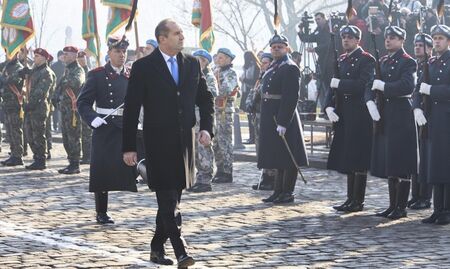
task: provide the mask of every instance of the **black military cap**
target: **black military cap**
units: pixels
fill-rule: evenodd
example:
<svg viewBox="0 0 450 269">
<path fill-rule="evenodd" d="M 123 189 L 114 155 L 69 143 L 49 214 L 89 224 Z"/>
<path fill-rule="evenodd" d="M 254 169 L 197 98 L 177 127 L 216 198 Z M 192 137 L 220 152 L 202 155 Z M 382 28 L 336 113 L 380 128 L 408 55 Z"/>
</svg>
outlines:
<svg viewBox="0 0 450 269">
<path fill-rule="evenodd" d="M 276 34 L 270 39 L 269 44 L 270 46 L 277 43 L 285 44 L 286 46 L 290 45 L 288 43 L 288 41 L 287 37 L 286 37 L 282 35 Z"/>
<path fill-rule="evenodd" d="M 385 38 L 389 35 L 397 36 L 398 37 L 402 39 L 406 39 L 406 31 L 403 29 L 397 26 L 392 26 L 390 25 L 385 28 L 384 36 Z"/>
<path fill-rule="evenodd" d="M 128 40 L 124 37 L 123 38 L 111 36 L 112 37 L 109 37 L 107 42 L 108 48 L 109 49 L 115 48 L 122 49 L 127 49 L 129 45 L 129 44 Z"/>
<path fill-rule="evenodd" d="M 341 27 L 340 31 L 340 35 L 342 38 L 344 34 L 347 34 L 352 36 L 357 39 L 361 39 L 361 31 L 357 26 L 351 25 L 345 25 Z"/>
<path fill-rule="evenodd" d="M 434 26 L 431 29 L 431 36 L 433 37 L 435 35 L 442 35 L 450 39 L 450 28 L 446 25 L 439 24 Z"/>
<path fill-rule="evenodd" d="M 433 47 L 432 37 L 429 35 L 425 33 L 419 33 L 415 35 L 414 42 L 417 43 L 423 43 L 424 38 L 426 46 L 431 47 Z"/>
</svg>

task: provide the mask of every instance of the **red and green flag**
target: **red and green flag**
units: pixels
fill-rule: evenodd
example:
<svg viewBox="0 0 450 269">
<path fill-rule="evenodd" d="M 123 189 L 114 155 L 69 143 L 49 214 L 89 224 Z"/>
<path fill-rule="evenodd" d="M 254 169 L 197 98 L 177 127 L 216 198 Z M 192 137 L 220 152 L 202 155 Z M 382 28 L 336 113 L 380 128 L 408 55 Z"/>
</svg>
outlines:
<svg viewBox="0 0 450 269">
<path fill-rule="evenodd" d="M 27 42 L 34 36 L 34 31 L 33 22 L 30 13 L 30 8 L 28 0 L 3 0 L 2 7 L 2 16 L 0 24 L 2 27 L 2 35 L 1 46 L 5 49 L 7 58 L 9 59 L 13 58 L 20 49 L 25 46 Z"/>
<path fill-rule="evenodd" d="M 99 66 L 100 63 L 100 45 L 98 32 L 97 25 L 97 20 L 96 13 L 95 0 L 83 0 L 83 4 L 82 27 L 82 36 L 86 43 L 86 48 L 85 50 L 95 57 Z"/>
<path fill-rule="evenodd" d="M 130 17 L 133 1 L 134 0 L 102 0 L 102 3 L 110 8 L 108 17 L 108 21 L 106 29 L 106 37 L 114 34 L 118 30 L 122 27 L 127 24 Z"/>
<path fill-rule="evenodd" d="M 211 7 L 210 0 L 194 0 L 192 16 L 192 24 L 195 26 L 200 28 L 200 37 L 199 39 L 200 47 L 210 52 L 214 44 L 214 40 L 215 40 L 213 31 L 213 27 Z"/>
</svg>

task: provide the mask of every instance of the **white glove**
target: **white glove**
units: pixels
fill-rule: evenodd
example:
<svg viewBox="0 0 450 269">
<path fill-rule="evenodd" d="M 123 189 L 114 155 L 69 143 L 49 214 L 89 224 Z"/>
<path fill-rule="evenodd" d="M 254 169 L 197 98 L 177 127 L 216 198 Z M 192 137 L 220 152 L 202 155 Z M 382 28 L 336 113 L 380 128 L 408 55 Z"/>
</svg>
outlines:
<svg viewBox="0 0 450 269">
<path fill-rule="evenodd" d="M 414 116 L 416 123 L 420 126 L 424 126 L 427 122 L 427 121 L 422 110 L 423 109 L 417 108 L 413 110 L 414 114 Z"/>
<path fill-rule="evenodd" d="M 104 124 L 107 124 L 107 122 L 103 119 L 99 117 L 97 117 L 91 122 L 91 126 L 94 128 L 97 128 Z"/>
<path fill-rule="evenodd" d="M 333 111 L 336 110 L 332 107 L 327 107 L 325 110 L 326 113 L 328 117 L 331 122 L 337 122 L 339 120 L 339 116 Z"/>
<path fill-rule="evenodd" d="M 379 121 L 381 117 L 380 116 L 379 112 L 374 101 L 369 101 L 365 103 L 367 104 L 366 105 L 370 114 L 371 118 L 375 121 Z"/>
<path fill-rule="evenodd" d="M 373 82 L 372 90 L 377 90 L 384 91 L 385 84 L 386 83 L 381 80 L 375 79 Z"/>
<path fill-rule="evenodd" d="M 426 95 L 430 95 L 431 87 L 432 86 L 426 83 L 422 82 L 420 86 L 420 88 L 419 92 Z"/>
<path fill-rule="evenodd" d="M 278 125 L 276 130 L 280 136 L 284 136 L 286 132 L 286 128 L 280 125 Z"/>
<path fill-rule="evenodd" d="M 334 78 L 333 77 L 330 83 L 330 87 L 333 88 L 337 89 L 339 85 L 340 81 L 340 79 Z"/>
</svg>

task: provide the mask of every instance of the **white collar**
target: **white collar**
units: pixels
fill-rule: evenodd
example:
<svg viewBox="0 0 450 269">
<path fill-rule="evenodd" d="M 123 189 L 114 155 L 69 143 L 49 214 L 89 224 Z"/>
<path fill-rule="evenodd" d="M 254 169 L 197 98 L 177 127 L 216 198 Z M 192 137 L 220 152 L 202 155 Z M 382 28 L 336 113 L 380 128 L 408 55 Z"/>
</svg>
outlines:
<svg viewBox="0 0 450 269">
<path fill-rule="evenodd" d="M 176 55 L 174 56 L 170 56 L 166 54 L 159 49 L 166 63 L 167 62 L 168 62 L 171 57 L 172 59 L 172 57 L 176 59 Z"/>
</svg>

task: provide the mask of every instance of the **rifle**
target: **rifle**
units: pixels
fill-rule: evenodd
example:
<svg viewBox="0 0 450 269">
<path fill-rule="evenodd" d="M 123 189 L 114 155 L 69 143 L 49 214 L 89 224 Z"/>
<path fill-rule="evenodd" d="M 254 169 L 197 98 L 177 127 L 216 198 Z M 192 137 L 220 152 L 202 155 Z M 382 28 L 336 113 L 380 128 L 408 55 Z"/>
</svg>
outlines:
<svg viewBox="0 0 450 269">
<path fill-rule="evenodd" d="M 427 47 L 426 43 L 425 36 L 423 33 L 423 22 L 422 17 L 424 14 L 422 8 L 419 15 L 419 27 L 420 25 L 419 31 L 424 48 L 424 61 L 422 70 L 422 78 L 421 82 L 429 84 L 429 63 L 428 65 L 429 56 L 427 52 Z M 427 95 L 422 95 L 422 108 L 424 112 L 424 114 L 426 118 L 428 117 L 430 108 L 429 103 L 429 96 Z M 427 137 L 428 129 L 428 125 L 426 124 L 422 126 L 421 126 L 419 130 L 420 138 L 422 139 L 426 139 Z"/>
<path fill-rule="evenodd" d="M 340 75 L 338 59 L 338 52 L 336 48 L 335 39 L 335 34 L 332 27 L 331 23 L 331 19 L 330 22 L 330 32 L 331 44 L 331 48 L 333 52 L 333 77 L 339 79 L 340 79 Z M 333 89 L 334 93 L 334 107 L 337 111 L 339 101 L 338 98 L 338 94 L 336 89 Z"/>
</svg>

